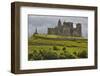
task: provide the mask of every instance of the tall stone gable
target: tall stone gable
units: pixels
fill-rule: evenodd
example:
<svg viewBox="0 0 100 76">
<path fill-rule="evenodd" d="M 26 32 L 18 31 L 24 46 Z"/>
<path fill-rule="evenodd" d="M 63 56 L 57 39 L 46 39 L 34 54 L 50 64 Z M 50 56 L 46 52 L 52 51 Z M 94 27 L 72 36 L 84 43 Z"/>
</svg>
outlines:
<svg viewBox="0 0 100 76">
<path fill-rule="evenodd" d="M 81 37 L 82 36 L 81 33 L 81 23 L 77 23 L 75 29 L 73 26 L 73 22 L 66 22 L 64 21 L 62 25 L 60 18 L 58 21 L 58 22 L 57 26 L 54 28 L 48 28 L 48 34 L 57 35 L 70 36 L 76 36 Z"/>
</svg>

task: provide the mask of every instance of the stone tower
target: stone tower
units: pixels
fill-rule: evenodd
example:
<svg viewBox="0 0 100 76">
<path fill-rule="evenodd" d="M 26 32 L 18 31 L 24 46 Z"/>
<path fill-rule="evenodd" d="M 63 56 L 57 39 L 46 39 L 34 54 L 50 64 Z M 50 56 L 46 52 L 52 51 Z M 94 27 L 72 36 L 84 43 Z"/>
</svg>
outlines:
<svg viewBox="0 0 100 76">
<path fill-rule="evenodd" d="M 73 23 L 71 22 L 63 22 L 63 26 L 62 27 L 63 31 L 63 35 L 70 36 L 72 36 L 73 28 Z"/>
<path fill-rule="evenodd" d="M 81 25 L 82 24 L 78 23 L 76 24 L 76 28 L 73 28 L 73 36 L 81 36 Z"/>
<path fill-rule="evenodd" d="M 34 34 L 38 34 L 37 29 L 37 27 Z"/>
<path fill-rule="evenodd" d="M 78 23 L 76 24 L 77 28 L 78 36 L 81 36 L 81 32 L 82 34 L 81 29 L 81 23 Z"/>
<path fill-rule="evenodd" d="M 58 23 L 58 27 L 59 27 L 63 24 L 61 24 L 61 20 L 59 19 Z"/>
</svg>

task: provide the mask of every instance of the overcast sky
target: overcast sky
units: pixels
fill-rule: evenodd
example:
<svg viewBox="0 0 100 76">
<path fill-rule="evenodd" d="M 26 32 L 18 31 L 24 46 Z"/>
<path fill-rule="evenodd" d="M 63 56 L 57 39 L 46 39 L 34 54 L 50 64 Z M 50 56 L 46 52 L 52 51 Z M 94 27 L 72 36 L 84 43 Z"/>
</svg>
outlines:
<svg viewBox="0 0 100 76">
<path fill-rule="evenodd" d="M 37 27 L 38 34 L 39 33 L 44 34 L 45 32 L 45 35 L 48 31 L 48 28 L 55 28 L 53 27 L 57 26 L 58 20 L 60 19 L 63 24 L 64 20 L 66 22 L 73 22 L 75 26 L 76 23 L 81 23 L 82 25 L 82 35 L 83 37 L 87 37 L 88 33 L 88 17 L 82 17 L 68 16 L 46 16 L 42 15 L 44 16 L 40 15 L 28 15 L 28 34 L 30 37 L 33 33 L 34 35 L 34 33 Z"/>
</svg>

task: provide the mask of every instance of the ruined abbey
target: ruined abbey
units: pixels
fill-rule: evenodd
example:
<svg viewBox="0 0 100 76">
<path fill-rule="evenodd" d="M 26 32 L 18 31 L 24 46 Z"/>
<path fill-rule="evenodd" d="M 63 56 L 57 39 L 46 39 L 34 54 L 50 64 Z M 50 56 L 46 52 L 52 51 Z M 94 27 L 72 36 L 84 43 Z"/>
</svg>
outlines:
<svg viewBox="0 0 100 76">
<path fill-rule="evenodd" d="M 75 28 L 74 26 L 73 28 L 73 22 L 65 22 L 65 20 L 62 24 L 60 20 L 59 19 L 57 26 L 54 28 L 48 28 L 48 34 L 57 35 L 70 36 L 78 36 L 78 37 L 82 36 L 81 31 L 81 23 L 77 23 Z"/>
</svg>

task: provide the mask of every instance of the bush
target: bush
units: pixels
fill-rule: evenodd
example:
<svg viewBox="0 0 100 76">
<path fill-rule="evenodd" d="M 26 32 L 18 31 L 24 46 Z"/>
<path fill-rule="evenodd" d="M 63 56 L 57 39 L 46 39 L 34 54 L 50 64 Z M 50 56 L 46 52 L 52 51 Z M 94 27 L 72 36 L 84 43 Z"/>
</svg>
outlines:
<svg viewBox="0 0 100 76">
<path fill-rule="evenodd" d="M 67 53 L 65 54 L 67 59 L 72 59 L 76 58 L 76 56 L 70 53 Z"/>
<path fill-rule="evenodd" d="M 35 50 L 30 54 L 29 55 L 29 60 L 42 60 L 43 58 L 39 50 Z"/>
<path fill-rule="evenodd" d="M 42 55 L 45 60 L 50 59 L 58 59 L 58 57 L 57 52 L 50 50 L 42 50 L 41 55 L 42 53 Z"/>
<path fill-rule="evenodd" d="M 75 55 L 68 51 L 64 51 L 64 52 L 66 59 L 75 59 L 77 57 Z"/>
<path fill-rule="evenodd" d="M 53 50 L 58 50 L 60 49 L 56 46 L 53 46 Z"/>
<path fill-rule="evenodd" d="M 87 58 L 87 51 L 85 50 L 82 51 L 77 53 L 79 54 L 77 56 L 80 58 Z"/>
<path fill-rule="evenodd" d="M 63 47 L 62 50 L 66 50 L 66 47 Z"/>
<path fill-rule="evenodd" d="M 75 55 L 77 55 L 77 52 L 75 51 L 72 53 Z"/>
<path fill-rule="evenodd" d="M 28 60 L 32 60 L 33 54 L 31 53 L 29 54 L 28 55 Z"/>
<path fill-rule="evenodd" d="M 63 51 L 61 53 L 60 51 L 59 58 L 61 59 L 65 59 L 66 57 Z"/>
</svg>

